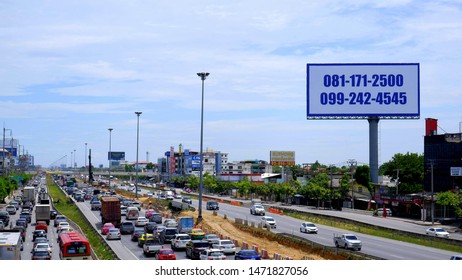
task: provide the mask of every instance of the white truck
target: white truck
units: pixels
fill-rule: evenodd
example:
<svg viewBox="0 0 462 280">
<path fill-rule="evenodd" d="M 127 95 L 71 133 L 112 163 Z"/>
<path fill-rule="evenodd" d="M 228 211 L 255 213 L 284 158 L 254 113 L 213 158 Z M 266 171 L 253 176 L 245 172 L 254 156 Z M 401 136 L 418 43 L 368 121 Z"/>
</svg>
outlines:
<svg viewBox="0 0 462 280">
<path fill-rule="evenodd" d="M 358 239 L 356 235 L 349 233 L 342 234 L 338 234 L 334 233 L 334 235 L 333 239 L 334 243 L 337 248 L 342 247 L 346 249 L 358 250 L 359 251 L 361 250 L 362 244 L 360 240 Z"/>
<path fill-rule="evenodd" d="M 0 232 L 0 260 L 21 260 L 21 258 L 22 242 L 21 233 L 19 232 L 8 231 L 4 232 Z"/>
<path fill-rule="evenodd" d="M 36 221 L 45 221 L 49 226 L 50 221 L 50 217 L 51 205 L 49 204 L 37 204 L 35 207 Z"/>
<path fill-rule="evenodd" d="M 31 201 L 34 205 L 35 203 L 35 188 L 33 187 L 25 187 L 23 191 L 23 202 Z"/>
<path fill-rule="evenodd" d="M 163 246 L 159 238 L 157 237 L 153 238 L 155 239 L 147 239 L 143 245 L 143 252 L 146 257 L 149 256 L 157 254 L 163 247 Z"/>
</svg>

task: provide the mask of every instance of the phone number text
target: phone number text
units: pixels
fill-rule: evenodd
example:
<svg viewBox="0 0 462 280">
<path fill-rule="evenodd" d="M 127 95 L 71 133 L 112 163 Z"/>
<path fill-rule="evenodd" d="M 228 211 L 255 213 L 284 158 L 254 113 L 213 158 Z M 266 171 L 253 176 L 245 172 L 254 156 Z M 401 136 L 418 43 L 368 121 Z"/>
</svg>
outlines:
<svg viewBox="0 0 462 280">
<path fill-rule="evenodd" d="M 370 92 L 366 91 L 364 92 L 351 92 L 347 93 L 341 92 L 322 92 L 320 95 L 320 103 L 323 105 L 341 105 L 345 104 L 354 105 L 370 105 L 374 104 L 387 105 L 404 105 L 407 103 L 407 99 L 406 92 L 378 92 L 374 94 Z"/>
</svg>

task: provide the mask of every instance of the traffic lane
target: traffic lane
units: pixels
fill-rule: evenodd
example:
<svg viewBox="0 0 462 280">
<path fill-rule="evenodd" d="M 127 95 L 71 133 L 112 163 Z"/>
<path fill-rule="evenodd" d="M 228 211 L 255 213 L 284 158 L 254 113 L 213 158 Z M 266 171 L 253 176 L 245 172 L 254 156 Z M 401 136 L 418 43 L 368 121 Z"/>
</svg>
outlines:
<svg viewBox="0 0 462 280">
<path fill-rule="evenodd" d="M 445 260 L 455 253 L 448 251 L 440 250 L 431 248 L 398 241 L 362 234 L 357 234 L 363 245 L 362 252 L 368 254 L 382 258 L 387 259 L 423 260 L 428 259 L 435 260 L 440 259 Z M 319 230 L 318 234 L 303 234 L 299 232 L 299 227 L 302 221 L 294 218 L 271 213 L 270 215 L 275 218 L 278 224 L 277 229 L 271 231 L 278 233 L 282 232 L 296 235 L 308 240 L 319 243 L 326 246 L 333 247 L 333 234 L 346 231 L 339 229 L 321 225 L 317 225 Z M 225 214 L 231 218 L 239 218 L 257 223 L 261 220 L 261 216 L 254 216 L 249 213 L 247 208 L 221 203 L 220 208 L 218 212 L 221 216 Z M 193 204 L 197 205 L 197 201 L 193 200 Z"/>
</svg>

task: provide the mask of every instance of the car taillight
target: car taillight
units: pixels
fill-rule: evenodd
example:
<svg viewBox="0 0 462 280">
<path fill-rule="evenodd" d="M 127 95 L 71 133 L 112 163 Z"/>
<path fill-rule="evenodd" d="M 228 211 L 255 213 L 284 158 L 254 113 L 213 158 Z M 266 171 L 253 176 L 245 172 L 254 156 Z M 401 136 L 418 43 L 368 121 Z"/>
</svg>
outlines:
<svg viewBox="0 0 462 280">
<path fill-rule="evenodd" d="M 213 258 L 209 257 L 208 256 L 208 260 L 213 260 Z"/>
</svg>

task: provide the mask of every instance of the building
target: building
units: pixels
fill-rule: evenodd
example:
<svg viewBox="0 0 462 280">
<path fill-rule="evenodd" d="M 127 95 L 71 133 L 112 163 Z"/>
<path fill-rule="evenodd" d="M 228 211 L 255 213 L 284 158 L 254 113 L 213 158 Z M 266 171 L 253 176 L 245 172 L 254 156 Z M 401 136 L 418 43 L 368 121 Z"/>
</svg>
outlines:
<svg viewBox="0 0 462 280">
<path fill-rule="evenodd" d="M 429 193 L 433 192 L 436 193 L 451 190 L 458 191 L 462 186 L 462 133 L 453 133 L 437 134 L 437 119 L 426 119 L 426 134 L 424 138 L 424 159 L 425 163 L 424 184 L 424 190 Z"/>
</svg>

